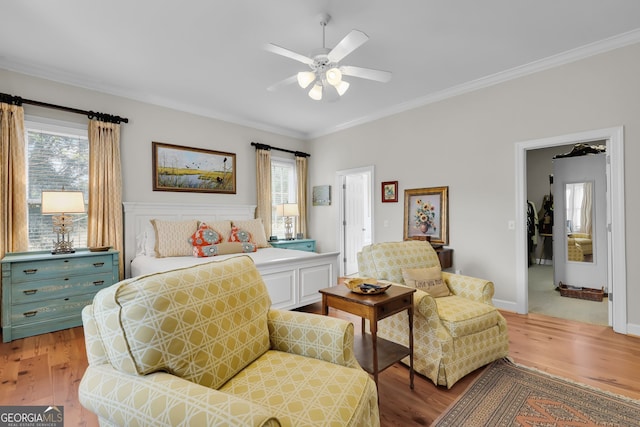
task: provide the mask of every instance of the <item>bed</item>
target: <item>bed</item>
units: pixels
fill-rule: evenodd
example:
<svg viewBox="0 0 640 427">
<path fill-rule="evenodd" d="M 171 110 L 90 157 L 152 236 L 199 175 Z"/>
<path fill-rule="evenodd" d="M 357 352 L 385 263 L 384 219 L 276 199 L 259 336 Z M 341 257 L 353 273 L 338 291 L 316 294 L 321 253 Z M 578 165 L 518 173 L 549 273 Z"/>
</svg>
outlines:
<svg viewBox="0 0 640 427">
<path fill-rule="evenodd" d="M 180 268 L 205 262 L 214 262 L 233 256 L 250 256 L 254 261 L 263 278 L 271 297 L 273 307 L 280 309 L 292 309 L 319 301 L 322 297 L 317 290 L 337 284 L 339 252 L 317 253 L 269 247 L 259 248 L 256 252 L 221 255 L 209 257 L 181 256 L 157 257 L 152 252 L 153 226 L 150 220 L 158 220 L 166 222 L 196 220 L 207 223 L 212 223 L 229 220 L 240 222 L 254 220 L 255 205 L 184 204 L 124 202 L 124 236 L 125 244 L 123 257 L 126 277 L 132 277 Z"/>
</svg>

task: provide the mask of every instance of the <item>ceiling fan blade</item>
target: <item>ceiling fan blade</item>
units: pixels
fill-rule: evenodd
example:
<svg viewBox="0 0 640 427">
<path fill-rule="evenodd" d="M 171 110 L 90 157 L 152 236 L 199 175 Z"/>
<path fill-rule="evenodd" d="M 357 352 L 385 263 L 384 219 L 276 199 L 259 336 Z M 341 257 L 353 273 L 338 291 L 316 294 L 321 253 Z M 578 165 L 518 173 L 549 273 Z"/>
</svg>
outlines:
<svg viewBox="0 0 640 427">
<path fill-rule="evenodd" d="M 392 74 L 391 72 L 379 70 L 365 68 L 353 66 L 341 66 L 340 69 L 343 75 L 372 80 L 380 82 L 388 82 L 391 80 Z"/>
<path fill-rule="evenodd" d="M 275 91 L 279 89 L 284 86 L 297 82 L 297 74 L 294 75 L 289 77 L 272 85 L 267 88 L 268 91 Z"/>
<path fill-rule="evenodd" d="M 265 46 L 266 50 L 273 53 L 301 62 L 308 65 L 313 65 L 313 59 L 293 51 L 271 43 L 270 43 Z"/>
<path fill-rule="evenodd" d="M 338 62 L 348 55 L 367 41 L 369 38 L 365 33 L 358 30 L 353 30 L 342 39 L 329 53 L 327 56 L 330 62 Z"/>
</svg>

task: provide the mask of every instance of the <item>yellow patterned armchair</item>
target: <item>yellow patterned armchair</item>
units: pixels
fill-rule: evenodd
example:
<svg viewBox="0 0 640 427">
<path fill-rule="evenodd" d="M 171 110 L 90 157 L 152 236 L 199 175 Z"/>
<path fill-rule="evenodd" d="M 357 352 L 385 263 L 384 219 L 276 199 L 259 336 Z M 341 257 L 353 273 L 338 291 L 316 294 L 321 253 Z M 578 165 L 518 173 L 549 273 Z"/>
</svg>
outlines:
<svg viewBox="0 0 640 427">
<path fill-rule="evenodd" d="M 492 304 L 494 289 L 492 282 L 471 277 L 442 272 L 442 278 L 452 295 L 435 298 L 418 288 L 414 296 L 414 369 L 431 380 L 437 385 L 452 387 L 458 380 L 474 370 L 500 358 L 507 356 L 509 348 L 507 326 L 504 318 Z M 359 275 L 385 280 L 404 285 L 403 270 L 440 266 L 437 254 L 428 242 L 419 241 L 377 243 L 364 247 L 358 255 Z M 402 312 L 378 322 L 378 336 L 408 346 L 408 332 L 407 312 Z M 405 358 L 403 362 L 408 365 L 409 359 Z"/>
<path fill-rule="evenodd" d="M 251 258 L 241 255 L 231 259 L 125 280 L 99 292 L 91 305 L 82 310 L 89 366 L 82 379 L 79 389 L 80 404 L 98 415 L 101 426 L 120 426 L 380 426 L 375 383 L 358 364 L 353 353 L 353 325 L 343 320 L 307 313 L 273 310 L 265 285 Z"/>
</svg>

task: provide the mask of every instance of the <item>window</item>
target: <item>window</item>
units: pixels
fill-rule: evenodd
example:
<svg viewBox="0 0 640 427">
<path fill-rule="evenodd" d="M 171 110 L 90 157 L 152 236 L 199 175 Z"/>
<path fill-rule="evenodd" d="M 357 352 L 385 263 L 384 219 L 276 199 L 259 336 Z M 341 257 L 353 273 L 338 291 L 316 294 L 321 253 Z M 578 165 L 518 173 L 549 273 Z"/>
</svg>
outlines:
<svg viewBox="0 0 640 427">
<path fill-rule="evenodd" d="M 581 233 L 586 231 L 582 222 L 582 213 L 585 200 L 584 193 L 585 183 L 567 183 L 566 188 L 567 232 L 574 232 Z"/>
<path fill-rule="evenodd" d="M 271 234 L 283 238 L 285 234 L 284 218 L 276 215 L 276 206 L 285 203 L 297 203 L 297 190 L 296 175 L 295 160 L 291 159 L 277 158 L 272 157 L 271 164 L 271 182 L 272 204 L 272 230 Z"/>
<path fill-rule="evenodd" d="M 57 237 L 53 234 L 52 215 L 41 215 L 41 191 L 46 190 L 64 190 L 83 191 L 86 205 L 88 201 L 89 147 L 86 127 L 82 129 L 79 124 L 71 123 L 46 121 L 36 118 L 28 118 L 25 122 L 25 138 L 27 154 L 27 190 L 29 245 L 30 251 L 51 249 Z M 75 247 L 87 247 L 87 213 L 83 214 L 74 214 L 73 230 L 70 237 Z"/>
</svg>

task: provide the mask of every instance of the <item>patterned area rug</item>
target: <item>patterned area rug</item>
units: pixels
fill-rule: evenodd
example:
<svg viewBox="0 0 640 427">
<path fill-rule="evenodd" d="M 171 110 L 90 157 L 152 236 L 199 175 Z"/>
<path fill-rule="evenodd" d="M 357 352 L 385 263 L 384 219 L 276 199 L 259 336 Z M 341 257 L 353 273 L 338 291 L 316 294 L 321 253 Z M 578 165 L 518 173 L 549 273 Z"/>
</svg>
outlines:
<svg viewBox="0 0 640 427">
<path fill-rule="evenodd" d="M 595 426 L 640 426 L 640 402 L 557 377 L 516 364 L 506 359 L 501 359 L 489 365 L 470 387 L 435 421 L 432 427 L 450 427 L 521 426 L 531 427 L 552 426 L 562 427 Z"/>
</svg>

